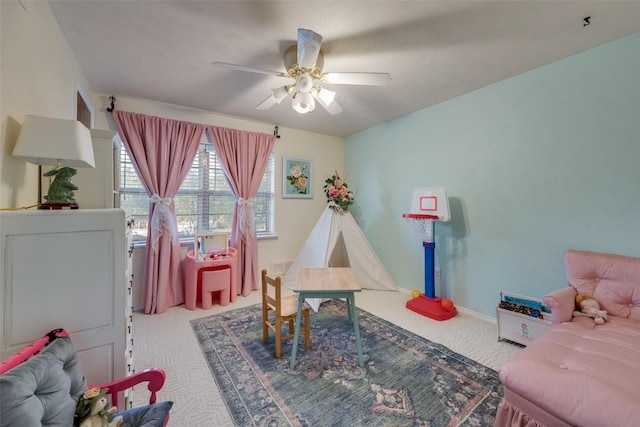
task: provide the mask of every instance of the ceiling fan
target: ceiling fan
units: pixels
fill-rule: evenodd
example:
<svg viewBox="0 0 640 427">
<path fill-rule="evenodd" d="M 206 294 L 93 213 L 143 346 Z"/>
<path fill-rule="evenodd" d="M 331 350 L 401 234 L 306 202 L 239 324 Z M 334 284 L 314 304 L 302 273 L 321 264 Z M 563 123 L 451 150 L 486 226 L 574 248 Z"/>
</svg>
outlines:
<svg viewBox="0 0 640 427">
<path fill-rule="evenodd" d="M 260 110 L 266 110 L 281 102 L 292 92 L 292 108 L 299 113 L 307 113 L 314 110 L 316 100 L 332 115 L 338 114 L 343 111 L 342 107 L 334 100 L 336 93 L 321 86 L 317 83 L 382 86 L 387 84 L 392 80 L 388 73 L 367 73 L 353 72 L 323 73 L 324 58 L 321 48 L 322 36 L 308 29 L 298 28 L 298 34 L 297 43 L 287 49 L 284 55 L 284 63 L 286 72 L 279 72 L 219 62 L 212 62 L 214 66 L 287 78 L 295 80 L 295 82 L 273 89 L 271 95 L 255 107 Z"/>
</svg>

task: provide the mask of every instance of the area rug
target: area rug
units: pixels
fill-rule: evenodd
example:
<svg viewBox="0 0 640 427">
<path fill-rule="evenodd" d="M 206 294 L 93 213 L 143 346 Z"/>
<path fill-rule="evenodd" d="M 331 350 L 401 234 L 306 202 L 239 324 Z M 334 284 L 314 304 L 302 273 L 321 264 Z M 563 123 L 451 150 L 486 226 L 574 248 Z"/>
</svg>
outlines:
<svg viewBox="0 0 640 427">
<path fill-rule="evenodd" d="M 270 332 L 267 345 L 263 341 L 260 304 L 191 321 L 192 328 L 236 426 L 488 426 L 493 424 L 495 412 L 502 395 L 502 388 L 497 372 L 474 361 L 359 309 L 358 313 L 365 365 L 359 368 L 353 328 L 346 318 L 346 304 L 341 300 L 332 300 L 323 304 L 318 312 L 311 315 L 311 349 L 304 348 L 304 338 L 300 339 L 295 369 L 288 368 L 293 339 L 283 342 L 282 358 L 276 360 L 274 350 L 275 339 Z"/>
</svg>

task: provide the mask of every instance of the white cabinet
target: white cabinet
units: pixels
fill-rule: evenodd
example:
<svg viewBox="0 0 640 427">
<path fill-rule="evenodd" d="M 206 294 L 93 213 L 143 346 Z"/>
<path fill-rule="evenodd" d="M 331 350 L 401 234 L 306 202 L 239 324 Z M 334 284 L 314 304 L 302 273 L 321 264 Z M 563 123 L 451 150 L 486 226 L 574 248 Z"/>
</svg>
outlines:
<svg viewBox="0 0 640 427">
<path fill-rule="evenodd" d="M 1 319 L 0 338 L 0 359 L 6 358 L 22 347 L 55 328 L 63 328 L 67 330 L 78 353 L 83 372 L 90 384 L 102 383 L 126 376 L 133 353 L 130 345 L 131 319 L 130 282 L 127 278 L 127 264 L 128 256 L 125 212 L 120 209 L 81 209 L 52 211 L 45 210 L 0 212 L 1 255 L 3 288 L 0 294 Z"/>
<path fill-rule="evenodd" d="M 80 209 L 114 208 L 114 199 L 114 149 L 113 138 L 116 132 L 104 130 L 91 129 L 91 133 L 95 160 L 95 168 L 77 168 L 77 173 L 73 178 L 73 182 L 80 188 L 75 193 L 75 198 L 78 203 Z"/>
<path fill-rule="evenodd" d="M 134 219 L 131 217 L 126 218 L 126 242 L 125 265 L 125 278 L 124 276 L 126 290 L 125 293 L 125 352 L 126 376 L 135 373 L 133 354 L 133 265 L 132 261 L 133 247 L 134 249 L 132 240 Z M 128 409 L 132 408 L 133 398 L 133 388 L 125 390 L 125 408 Z"/>
</svg>

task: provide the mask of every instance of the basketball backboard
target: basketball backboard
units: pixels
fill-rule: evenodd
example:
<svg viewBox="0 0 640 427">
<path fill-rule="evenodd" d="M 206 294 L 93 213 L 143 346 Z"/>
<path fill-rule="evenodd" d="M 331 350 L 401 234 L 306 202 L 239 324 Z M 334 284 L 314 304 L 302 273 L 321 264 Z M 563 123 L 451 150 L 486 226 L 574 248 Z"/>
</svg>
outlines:
<svg viewBox="0 0 640 427">
<path fill-rule="evenodd" d="M 423 215 L 429 215 L 438 216 L 440 221 L 444 221 L 445 222 L 450 220 L 450 216 L 448 200 L 444 188 L 438 187 L 425 187 L 421 188 L 417 188 L 413 193 L 411 209 L 410 214 Z"/>
</svg>

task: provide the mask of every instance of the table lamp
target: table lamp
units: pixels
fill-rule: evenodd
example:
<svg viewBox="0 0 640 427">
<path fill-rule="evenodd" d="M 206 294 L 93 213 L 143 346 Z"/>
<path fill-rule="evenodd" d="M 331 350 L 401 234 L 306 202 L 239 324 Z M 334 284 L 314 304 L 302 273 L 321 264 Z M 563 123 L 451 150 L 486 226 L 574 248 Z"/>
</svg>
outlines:
<svg viewBox="0 0 640 427">
<path fill-rule="evenodd" d="M 73 167 L 95 167 L 93 148 L 90 132 L 85 126 L 76 120 L 58 119 L 31 115 L 27 115 L 25 119 L 17 142 L 13 151 L 13 156 L 33 164 L 42 165 L 53 165 L 52 169 L 42 175 L 48 177 L 55 176 L 54 180 L 50 184 L 48 193 L 45 197 L 46 202 L 39 205 L 39 209 L 78 209 L 78 205 L 74 197 L 74 191 L 79 189 L 73 184 L 71 178 L 78 172 Z"/>
</svg>

